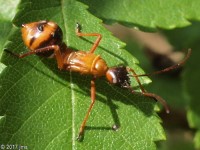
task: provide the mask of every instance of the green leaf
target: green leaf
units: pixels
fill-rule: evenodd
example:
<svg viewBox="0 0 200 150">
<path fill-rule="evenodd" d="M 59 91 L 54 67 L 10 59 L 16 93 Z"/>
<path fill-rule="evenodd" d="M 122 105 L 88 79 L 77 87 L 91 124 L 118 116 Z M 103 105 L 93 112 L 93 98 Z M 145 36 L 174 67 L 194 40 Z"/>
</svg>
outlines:
<svg viewBox="0 0 200 150">
<path fill-rule="evenodd" d="M 98 17 L 103 19 L 106 23 L 115 22 L 119 22 L 124 25 L 131 26 L 141 27 L 154 28 L 158 27 L 162 28 L 171 29 L 177 27 L 182 27 L 190 25 L 190 22 L 187 20 L 200 20 L 200 13 L 199 9 L 200 1 L 198 0 L 193 0 L 192 2 L 189 0 L 182 0 L 181 2 L 177 0 L 170 0 L 166 1 L 160 0 L 154 0 L 136 1 L 128 0 L 124 1 L 120 0 L 114 0 L 110 1 L 106 0 L 83 0 L 90 8 L 89 10 Z"/>
<path fill-rule="evenodd" d="M 199 97 L 199 85 L 198 83 L 200 82 L 199 75 L 200 77 L 199 65 L 198 65 L 200 62 L 199 57 L 200 53 L 199 51 L 200 47 L 199 42 L 200 37 L 199 32 L 200 28 L 200 24 L 199 22 L 195 22 L 193 21 L 191 26 L 184 28 L 175 29 L 171 31 L 167 31 L 163 32 L 168 36 L 168 38 L 172 44 L 177 48 L 175 49 L 184 49 L 182 48 L 188 47 L 192 48 L 192 52 L 191 56 L 187 62 L 186 61 L 185 70 L 183 76 L 183 87 L 184 91 L 183 91 L 185 98 L 189 100 L 188 112 L 187 113 L 188 122 L 191 128 L 196 128 L 197 130 L 194 140 L 196 148 L 200 149 L 200 139 L 199 135 L 200 129 L 200 115 L 199 104 L 200 106 Z"/>
<path fill-rule="evenodd" d="M 3 51 L 3 48 L 5 44 L 8 39 L 8 35 L 9 35 L 12 28 L 11 20 L 14 16 L 16 9 L 17 3 L 18 5 L 19 0 L 8 0 L 6 1 L 0 0 L 0 11 L 1 9 L 0 14 L 0 59 Z M 4 64 L 0 63 L 0 74 L 6 66 Z"/>
<path fill-rule="evenodd" d="M 16 7 L 19 2 L 19 0 L 9 0 L 3 1 L 5 0 L 0 0 L 0 5 L 1 3 L 0 7 L 0 11 L 1 9 L 0 14 L 0 20 L 8 20 L 6 21 L 10 20 L 8 21 L 12 20 L 16 12 Z"/>
<path fill-rule="evenodd" d="M 190 105 L 189 110 L 187 116 L 189 124 L 192 128 L 196 128 L 197 130 L 195 137 L 195 144 L 196 148 L 200 148 L 200 138 L 199 134 L 200 130 L 200 120 L 199 99 L 199 86 L 200 85 L 196 84 L 200 82 L 199 75 L 200 77 L 200 73 L 199 69 L 196 68 L 200 67 L 197 65 L 200 63 L 199 58 L 198 56 L 200 55 L 199 48 L 200 48 L 198 45 L 197 47 L 193 49 L 193 52 L 190 60 L 188 66 L 191 66 L 189 67 L 188 67 L 185 73 L 185 79 L 186 89 L 188 92 L 188 96 L 190 99 Z"/>
<path fill-rule="evenodd" d="M 196 148 L 199 148 L 200 146 L 200 131 L 199 129 L 196 133 L 196 134 L 194 139 Z"/>
<path fill-rule="evenodd" d="M 159 97 L 160 96 L 165 99 L 168 104 L 172 110 L 175 109 L 185 109 L 188 105 L 188 99 L 186 99 L 183 93 L 183 86 L 181 75 L 176 77 L 168 75 L 169 74 L 164 73 L 159 75 L 151 76 L 151 78 L 153 82 L 153 84 L 150 84 L 145 87 L 147 91 L 150 91 L 154 93 L 159 93 Z M 150 73 L 155 71 L 155 67 L 153 67 L 151 61 L 147 56 L 145 52 L 144 48 L 138 47 L 136 50 L 132 51 L 133 47 L 135 47 L 134 40 L 132 40 L 128 39 L 126 43 L 127 43 L 127 50 L 131 52 L 139 61 L 140 62 L 140 66 L 146 71 L 144 72 Z M 174 32 L 170 30 L 172 33 L 171 32 L 172 36 Z M 187 52 L 186 50 L 185 53 Z"/>
<path fill-rule="evenodd" d="M 12 25 L 10 21 L 4 21 L 0 20 L 0 58 L 1 56 L 3 51 L 3 47 L 4 47 L 6 42 L 8 39 L 8 35 L 9 35 L 12 28 Z"/>
<path fill-rule="evenodd" d="M 10 33 L 11 23 L 8 21 L 1 21 L 0 19 L 0 59 L 3 51 L 3 47 L 6 42 L 6 41 L 8 38 L 8 34 Z M 6 66 L 4 64 L 0 63 L 0 73 L 3 71 Z"/>
<path fill-rule="evenodd" d="M 103 78 L 97 80 L 96 85 L 97 93 L 95 106 L 90 115 L 85 132 L 84 142 L 80 142 L 76 141 L 80 125 L 85 115 L 90 103 L 90 81 L 91 77 L 83 76 L 78 74 L 65 71 L 60 71 L 57 67 L 55 60 L 38 57 L 37 55 L 30 56 L 23 59 L 18 59 L 4 52 L 1 62 L 7 66 L 2 73 L 0 77 L 0 116 L 3 116 L 0 122 L 0 143 L 4 144 L 9 143 L 23 144 L 30 149 L 119 149 L 156 149 L 155 141 L 164 140 L 165 136 L 162 128 L 160 124 L 161 121 L 153 110 L 155 102 L 151 99 L 139 95 L 135 95 L 126 90 L 111 86 Z M 75 36 L 75 26 L 77 21 L 82 27 L 82 32 L 88 33 L 97 32 L 102 34 L 103 38 L 98 49 L 94 53 L 99 54 L 105 59 L 109 66 L 123 64 L 133 67 L 138 74 L 144 73 L 137 65 L 138 61 L 129 53 L 122 48 L 126 45 L 113 37 L 102 25 L 100 20 L 87 12 L 87 6 L 79 2 L 72 0 L 55 1 L 53 0 L 44 1 L 34 0 L 22 0 L 18 8 L 19 10 L 14 19 L 16 26 L 15 31 L 7 43 L 6 48 L 16 53 L 27 51 L 21 39 L 19 26 L 23 23 L 31 22 L 41 20 L 51 20 L 59 24 L 62 29 L 64 36 L 64 41 L 70 48 L 81 50 L 88 50 L 95 39 L 90 37 L 82 39 Z M 141 78 L 141 83 L 146 84 L 151 81 L 147 78 Z M 116 132 L 111 129 L 114 124 L 121 126 Z M 137 87 L 136 82 L 132 82 L 133 87 Z"/>
</svg>

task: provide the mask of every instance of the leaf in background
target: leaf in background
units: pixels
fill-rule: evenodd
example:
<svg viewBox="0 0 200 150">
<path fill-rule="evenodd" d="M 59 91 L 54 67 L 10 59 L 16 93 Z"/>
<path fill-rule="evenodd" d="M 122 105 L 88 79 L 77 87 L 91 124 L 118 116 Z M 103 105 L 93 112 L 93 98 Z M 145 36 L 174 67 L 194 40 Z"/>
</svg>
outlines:
<svg viewBox="0 0 200 150">
<path fill-rule="evenodd" d="M 30 149 L 132 149 L 156 149 L 155 141 L 163 140 L 165 137 L 162 127 L 160 125 L 160 120 L 153 111 L 154 104 L 154 100 L 141 96 L 132 94 L 126 90 L 111 86 L 101 78 L 97 82 L 97 99 L 93 110 L 87 123 L 85 134 L 84 142 L 77 142 L 76 137 L 78 133 L 79 127 L 84 117 L 90 103 L 90 77 L 80 75 L 58 70 L 55 61 L 49 59 L 41 58 L 35 55 L 27 57 L 23 59 L 18 59 L 8 54 L 4 53 L 1 61 L 7 66 L 1 75 L 0 82 L 2 88 L 0 88 L 0 115 L 2 116 L 0 122 L 0 143 L 15 143 L 26 146 Z M 72 48 L 83 50 L 88 50 L 95 39 L 89 37 L 85 40 L 78 38 L 75 34 L 75 26 L 78 21 L 82 26 L 82 32 L 88 33 L 97 32 L 102 34 L 103 38 L 98 49 L 95 53 L 100 54 L 107 61 L 109 66 L 111 66 L 123 63 L 132 67 L 140 74 L 144 72 L 135 64 L 139 62 L 130 54 L 121 48 L 126 45 L 115 38 L 106 30 L 102 26 L 101 21 L 93 16 L 86 10 L 87 6 L 79 2 L 69 0 L 57 1 L 51 0 L 45 1 L 33 0 L 35 1 L 26 0 L 22 0 L 18 8 L 19 11 L 14 19 L 15 24 L 19 26 L 23 23 L 31 22 L 41 20 L 51 20 L 57 22 L 63 31 L 64 37 L 64 41 Z M 20 35 L 20 29 L 16 28 L 16 30 L 10 38 L 6 48 L 14 52 L 18 53 L 26 51 Z M 119 131 L 114 132 L 111 127 L 115 124 L 120 125 Z M 147 78 L 142 78 L 142 81 L 145 85 L 151 81 Z M 137 86 L 134 81 L 132 86 Z"/>
<path fill-rule="evenodd" d="M 200 113 L 199 104 L 200 106 L 199 97 L 199 87 L 198 83 L 200 83 L 199 76 L 200 76 L 199 65 L 198 65 L 200 62 L 199 57 L 200 53 L 199 50 L 200 46 L 198 44 L 193 50 L 192 56 L 189 62 L 187 69 L 185 73 L 185 79 L 186 89 L 189 95 L 188 95 L 190 99 L 190 105 L 189 110 L 187 115 L 189 124 L 192 128 L 196 128 L 197 130 L 195 137 L 195 144 L 196 148 L 200 148 L 200 135 L 199 137 L 200 129 Z"/>
<path fill-rule="evenodd" d="M 199 98 L 199 87 L 198 83 L 200 83 L 199 76 L 200 76 L 199 65 L 200 61 L 199 59 L 200 53 L 199 51 L 200 47 L 199 43 L 200 35 L 199 33 L 200 29 L 200 23 L 198 22 L 192 22 L 191 26 L 185 28 L 175 29 L 171 31 L 166 31 L 164 32 L 168 37 L 170 41 L 176 48 L 177 49 L 183 49 L 183 47 L 191 47 L 192 49 L 192 54 L 190 58 L 186 64 L 183 79 L 184 90 L 183 93 L 186 98 L 189 99 L 189 109 L 187 113 L 188 122 L 190 126 L 190 127 L 198 129 L 197 130 L 195 137 L 195 146 L 200 149 L 200 138 L 199 134 L 200 130 L 200 111 L 199 107 L 200 103 Z"/>
<path fill-rule="evenodd" d="M 157 75 L 151 77 L 153 84 L 146 86 L 147 91 L 150 91 L 155 93 L 159 93 L 160 96 L 165 99 L 170 107 L 171 111 L 169 116 L 164 113 L 160 113 L 160 115 L 163 120 L 163 126 L 165 127 L 166 135 L 167 138 L 166 141 L 159 143 L 159 150 L 175 150 L 179 149 L 184 150 L 194 150 L 193 133 L 191 130 L 188 126 L 186 115 L 186 109 L 188 108 L 189 102 L 188 98 L 186 98 L 185 94 L 186 96 L 185 86 L 183 86 L 183 81 L 184 83 L 185 78 L 182 77 L 183 73 L 183 70 L 180 75 L 175 77 L 176 76 L 170 76 L 169 74 L 165 74 Z M 139 50 L 136 52 L 134 52 L 134 56 L 139 60 L 140 64 L 140 65 L 145 71 L 146 72 L 151 72 L 155 71 L 146 56 L 143 50 Z M 177 35 L 176 31 L 175 33 L 174 31 L 172 35 L 176 35 L 177 37 Z M 131 46 L 130 42 L 126 44 Z"/>
<path fill-rule="evenodd" d="M 190 0 L 182 0 L 181 2 L 177 0 L 170 0 L 166 1 L 158 0 L 139 1 L 125 0 L 127 1 L 115 0 L 111 1 L 105 0 L 98 0 L 94 1 L 90 0 L 83 0 L 83 2 L 87 4 L 89 7 L 90 12 L 94 14 L 108 23 L 112 21 L 113 22 L 119 22 L 124 25 L 131 26 L 152 28 L 160 27 L 161 28 L 171 29 L 177 27 L 183 27 L 191 24 L 188 20 L 194 19 L 195 20 L 199 20 L 200 18 L 200 13 L 199 9 L 200 1 L 198 0 L 188 1 Z"/>
<path fill-rule="evenodd" d="M 8 33 L 9 35 L 12 26 L 10 22 L 8 21 L 1 21 L 0 19 L 0 59 L 3 51 L 3 47 L 5 43 L 8 38 Z M 2 63 L 0 61 L 0 75 L 1 73 L 5 68 L 6 66 Z"/>
<path fill-rule="evenodd" d="M 8 39 L 8 35 L 9 35 L 12 28 L 12 25 L 10 21 L 0 20 L 0 59 L 3 51 L 3 48 L 5 44 Z"/>
<path fill-rule="evenodd" d="M 153 83 L 146 86 L 147 91 L 150 91 L 154 93 L 159 93 L 159 97 L 160 96 L 165 99 L 168 104 L 169 104 L 170 108 L 175 109 L 182 109 L 186 107 L 188 103 L 188 101 L 184 98 L 183 93 L 183 89 L 181 77 L 175 77 L 169 76 L 165 74 L 161 74 L 159 75 L 151 76 L 150 78 L 152 79 Z M 137 50 L 133 51 L 132 48 L 135 45 L 133 40 L 128 39 L 126 43 L 127 43 L 127 47 L 128 51 L 134 55 L 139 61 L 140 62 L 140 66 L 148 73 L 156 71 L 155 70 L 152 65 L 149 59 L 145 53 L 143 49 L 142 49 L 138 46 Z"/>
<path fill-rule="evenodd" d="M 0 0 L 0 5 L 1 3 L 0 7 L 0 11 L 1 9 L 0 14 L 0 20 L 5 20 L 9 21 L 7 20 L 11 21 L 13 18 L 16 12 L 16 7 L 19 2 L 19 0 L 5 0 L 7 1 L 3 0 Z"/>
<path fill-rule="evenodd" d="M 11 0 L 3 1 L 5 0 L 0 0 L 0 11 L 1 9 L 0 14 L 0 59 L 1 57 L 4 45 L 8 38 L 9 33 L 10 34 L 12 27 L 11 19 L 13 18 L 16 11 L 16 7 L 19 1 L 20 0 Z M 0 73 L 2 72 L 5 67 L 5 65 L 1 63 L 0 64 Z"/>
</svg>

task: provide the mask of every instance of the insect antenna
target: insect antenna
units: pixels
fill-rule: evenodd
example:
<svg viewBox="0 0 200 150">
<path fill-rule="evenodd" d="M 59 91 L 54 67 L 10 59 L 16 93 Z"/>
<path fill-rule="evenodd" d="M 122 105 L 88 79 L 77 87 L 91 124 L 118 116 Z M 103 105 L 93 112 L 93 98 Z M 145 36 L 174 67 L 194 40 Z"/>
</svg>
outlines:
<svg viewBox="0 0 200 150">
<path fill-rule="evenodd" d="M 181 62 L 180 62 L 172 66 L 166 68 L 162 70 L 157 71 L 150 73 L 144 74 L 136 75 L 138 74 L 132 76 L 136 77 L 137 76 L 137 77 L 146 76 L 150 76 L 163 73 L 168 72 L 172 70 L 176 69 L 185 64 L 186 60 L 187 61 L 191 54 L 192 50 L 190 49 L 189 48 L 186 56 Z"/>
<path fill-rule="evenodd" d="M 134 70 L 128 67 L 127 66 L 127 71 L 132 72 L 132 76 L 135 77 L 136 81 L 137 81 L 140 88 L 142 92 L 141 94 L 147 97 L 153 98 L 154 99 L 159 102 L 164 106 L 166 113 L 170 113 L 169 107 L 168 106 L 165 100 L 161 97 L 153 93 L 146 92 L 139 79 L 137 75 Z M 136 93 L 135 92 L 131 87 L 132 86 L 127 87 L 130 89 L 132 93 Z"/>
</svg>

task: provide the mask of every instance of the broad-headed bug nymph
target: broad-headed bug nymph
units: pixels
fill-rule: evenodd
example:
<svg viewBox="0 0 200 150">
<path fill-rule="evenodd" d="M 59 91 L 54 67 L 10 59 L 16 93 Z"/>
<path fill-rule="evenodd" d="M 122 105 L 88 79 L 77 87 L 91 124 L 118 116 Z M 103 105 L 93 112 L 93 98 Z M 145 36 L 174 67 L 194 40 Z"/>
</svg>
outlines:
<svg viewBox="0 0 200 150">
<path fill-rule="evenodd" d="M 177 68 L 181 65 L 184 64 L 191 54 L 190 48 L 187 55 L 180 63 L 162 70 L 155 72 L 151 74 L 147 74 L 137 75 L 133 69 L 129 67 L 123 66 L 119 66 L 109 67 L 104 59 L 99 55 L 93 54 L 98 46 L 100 41 L 102 37 L 100 33 L 81 33 L 79 24 L 76 27 L 76 35 L 80 37 L 83 36 L 93 36 L 97 37 L 96 41 L 95 41 L 90 50 L 86 52 L 84 51 L 76 51 L 69 48 L 67 46 L 62 40 L 62 32 L 59 26 L 55 23 L 51 21 L 38 21 L 40 22 L 35 22 L 22 25 L 22 36 L 24 43 L 30 51 L 20 55 L 19 54 L 15 54 L 7 50 L 6 51 L 20 58 L 28 56 L 32 54 L 38 54 L 44 56 L 50 56 L 55 58 L 59 69 L 70 71 L 77 72 L 83 75 L 92 75 L 93 77 L 91 81 L 91 103 L 86 114 L 84 119 L 80 127 L 78 136 L 78 140 L 82 140 L 85 127 L 87 120 L 95 102 L 95 97 L 96 91 L 95 80 L 100 77 L 105 76 L 106 79 L 110 84 L 117 85 L 123 88 L 129 89 L 132 93 L 136 92 L 131 88 L 130 83 L 130 77 L 134 77 L 138 83 L 141 90 L 141 94 L 147 97 L 149 97 L 161 102 L 165 108 L 166 112 L 169 113 L 169 109 L 165 101 L 159 96 L 153 93 L 147 92 L 143 87 L 139 79 L 140 76 L 148 76 L 153 74 L 157 74 L 169 71 Z"/>
</svg>

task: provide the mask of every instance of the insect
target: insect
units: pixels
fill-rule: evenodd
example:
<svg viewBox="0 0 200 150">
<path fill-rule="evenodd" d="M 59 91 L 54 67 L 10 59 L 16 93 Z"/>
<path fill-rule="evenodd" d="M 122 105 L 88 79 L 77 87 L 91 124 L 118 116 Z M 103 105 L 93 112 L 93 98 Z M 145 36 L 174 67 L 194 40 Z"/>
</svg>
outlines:
<svg viewBox="0 0 200 150">
<path fill-rule="evenodd" d="M 76 51 L 69 48 L 67 46 L 63 41 L 62 36 L 63 36 L 61 28 L 55 23 L 51 21 L 40 21 L 38 22 L 34 22 L 22 25 L 22 29 L 21 30 L 22 34 L 22 38 L 24 43 L 30 51 L 22 54 L 17 54 L 10 52 L 12 51 L 6 50 L 6 51 L 18 57 L 19 58 L 23 58 L 33 54 L 36 54 L 40 56 L 48 57 L 52 57 L 56 59 L 57 63 L 59 69 L 68 71 L 77 72 L 83 75 L 92 75 L 91 84 L 91 103 L 84 118 L 80 128 L 78 136 L 78 140 L 82 139 L 84 133 L 84 129 L 90 113 L 94 105 L 95 101 L 96 88 L 95 84 L 95 80 L 100 77 L 105 76 L 106 80 L 111 84 L 119 86 L 123 88 L 129 89 L 132 93 L 136 93 L 131 87 L 130 76 L 134 77 L 138 83 L 141 90 L 141 94 L 147 97 L 152 98 L 160 102 L 164 106 L 167 113 L 169 113 L 169 109 L 167 103 L 159 96 L 153 93 L 147 92 L 143 87 L 138 77 L 143 76 L 148 76 L 153 74 L 157 74 L 169 71 L 179 67 L 180 65 L 184 64 L 191 54 L 191 50 L 189 50 L 187 56 L 180 63 L 160 71 L 155 72 L 151 74 L 147 74 L 137 75 L 133 69 L 129 67 L 123 66 L 119 66 L 109 67 L 104 59 L 99 55 L 94 54 L 94 53 L 100 42 L 102 38 L 102 35 L 98 33 L 82 33 L 79 24 L 77 24 L 76 29 L 76 35 L 80 37 L 85 36 L 93 36 L 98 38 L 96 40 L 89 51 Z"/>
</svg>

